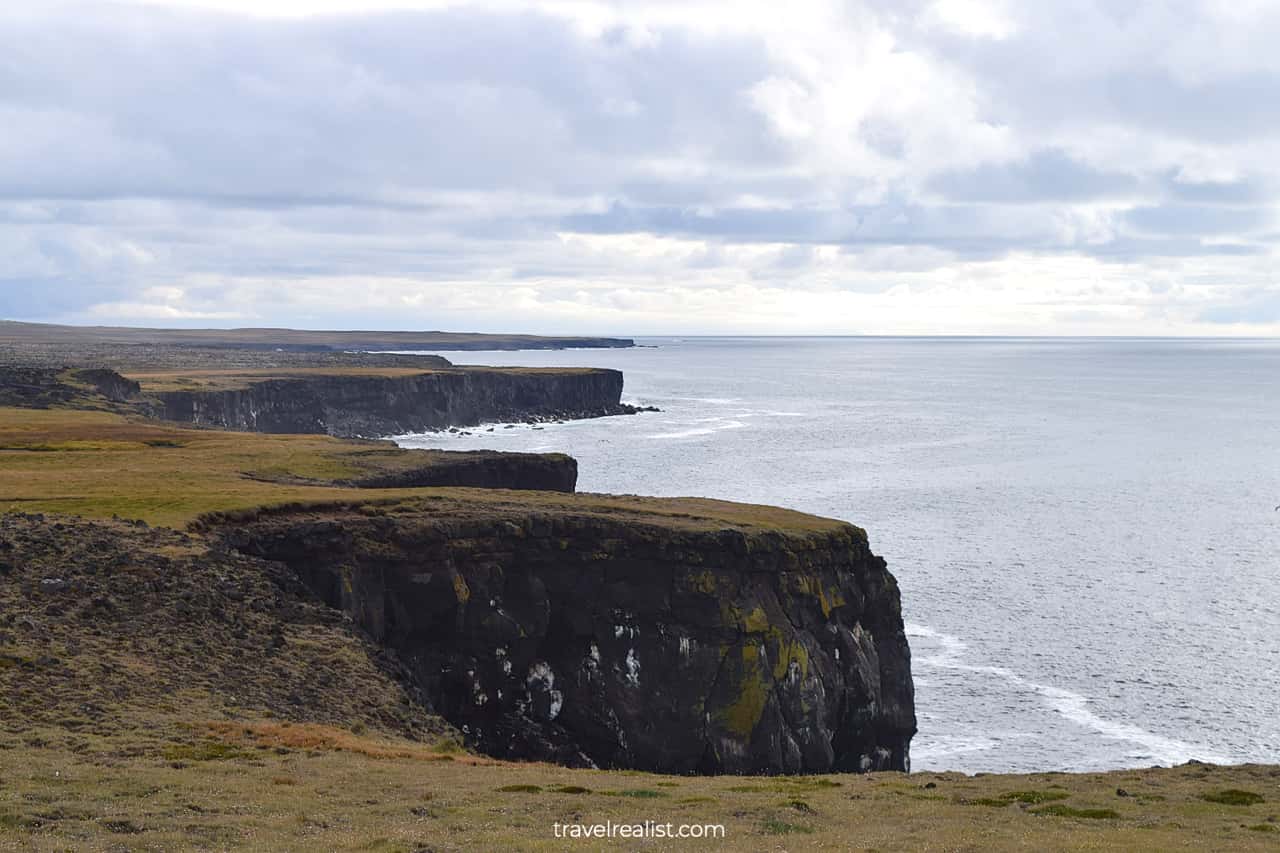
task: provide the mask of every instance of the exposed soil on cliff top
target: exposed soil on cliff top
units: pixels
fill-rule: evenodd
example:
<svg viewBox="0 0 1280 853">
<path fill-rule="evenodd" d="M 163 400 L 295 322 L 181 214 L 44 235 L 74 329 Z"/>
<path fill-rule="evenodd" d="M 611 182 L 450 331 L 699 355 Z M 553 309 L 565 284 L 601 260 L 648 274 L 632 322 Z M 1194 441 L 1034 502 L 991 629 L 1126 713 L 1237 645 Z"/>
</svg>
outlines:
<svg viewBox="0 0 1280 853">
<path fill-rule="evenodd" d="M 57 729 L 62 746 L 73 749 L 82 736 L 117 737 L 123 754 L 166 753 L 173 738 L 192 740 L 171 726 L 174 721 L 235 720 L 249 716 L 356 727 L 416 739 L 443 737 L 448 728 L 427 712 L 409 688 L 395 657 L 359 636 L 341 615 L 317 601 L 286 567 L 230 552 L 211 550 L 202 538 L 172 530 L 122 522 L 92 522 L 40 515 L 0 514 L 0 696 L 0 723 L 9 737 L 23 739 L 32 728 Z"/>
</svg>

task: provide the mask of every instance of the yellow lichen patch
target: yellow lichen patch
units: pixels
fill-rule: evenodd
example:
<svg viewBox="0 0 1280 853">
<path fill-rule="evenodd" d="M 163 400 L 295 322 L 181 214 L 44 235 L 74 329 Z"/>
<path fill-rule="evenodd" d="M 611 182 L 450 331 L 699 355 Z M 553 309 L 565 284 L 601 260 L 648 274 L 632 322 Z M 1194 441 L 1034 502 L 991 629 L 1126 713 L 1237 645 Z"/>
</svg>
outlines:
<svg viewBox="0 0 1280 853">
<path fill-rule="evenodd" d="M 690 574 L 687 579 L 688 588 L 701 593 L 711 595 L 716 593 L 718 588 L 716 576 L 712 571 L 703 571 Z"/>
<path fill-rule="evenodd" d="M 729 732 L 744 738 L 749 737 L 761 718 L 767 701 L 769 686 L 760 656 L 759 647 L 752 642 L 734 649 L 730 649 L 725 660 L 726 671 L 722 675 L 734 689 L 736 699 L 730 704 L 716 713 L 719 721 Z"/>
<path fill-rule="evenodd" d="M 758 606 L 746 613 L 742 621 L 743 630 L 747 633 L 761 633 L 769 630 L 771 624 L 767 614 L 762 607 Z"/>
<path fill-rule="evenodd" d="M 808 678 L 810 662 L 808 650 L 802 642 L 793 640 L 788 640 L 779 629 L 775 628 L 769 632 L 769 648 L 772 653 L 773 666 L 772 670 L 774 681 L 780 681 L 785 677 L 790 666 L 793 661 L 798 665 L 800 673 L 802 679 Z"/>
<path fill-rule="evenodd" d="M 829 591 L 822 587 L 820 581 L 815 581 L 815 584 L 818 588 L 818 596 L 823 614 L 828 617 L 833 609 L 844 606 L 846 602 L 839 590 L 833 589 Z"/>
<path fill-rule="evenodd" d="M 845 606 L 847 602 L 840 591 L 834 588 L 829 590 L 824 587 L 820 579 L 811 575 L 795 574 L 790 578 L 796 593 L 817 598 L 824 617 L 829 617 L 831 611 L 839 607 Z"/>
<path fill-rule="evenodd" d="M 459 603 L 466 604 L 469 600 L 471 593 L 464 577 L 459 574 L 455 574 L 453 578 L 453 585 L 457 599 Z"/>
</svg>

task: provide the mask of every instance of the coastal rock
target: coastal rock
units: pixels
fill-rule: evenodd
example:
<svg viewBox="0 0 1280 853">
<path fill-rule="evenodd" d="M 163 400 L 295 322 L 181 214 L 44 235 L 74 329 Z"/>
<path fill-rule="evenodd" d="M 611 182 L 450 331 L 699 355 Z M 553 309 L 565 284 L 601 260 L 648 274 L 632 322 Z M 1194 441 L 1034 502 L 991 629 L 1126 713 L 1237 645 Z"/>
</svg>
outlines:
<svg viewBox="0 0 1280 853">
<path fill-rule="evenodd" d="M 465 733 L 473 745 L 494 756 L 673 773 L 802 773 L 906 769 L 915 722 L 910 665 L 896 582 L 858 528 L 835 523 L 827 530 L 797 531 L 683 528 L 616 519 L 604 514 L 547 513 L 511 507 L 483 515 L 422 510 L 375 518 L 355 512 L 267 512 L 224 530 L 227 543 L 242 552 L 285 563 L 323 600 L 344 613 L 407 664 L 436 710 Z"/>
<path fill-rule="evenodd" d="M 242 388 L 219 390 L 182 390 L 154 392 L 159 415 L 165 419 L 215 427 L 273 433 L 323 433 L 345 437 L 401 434 L 496 421 L 594 417 L 635 412 L 633 408 L 620 403 L 624 377 L 618 371 L 601 369 L 558 371 L 509 371 L 474 369 L 450 369 L 405 376 L 359 376 L 329 375 L 305 378 L 284 378 L 259 381 Z"/>
<path fill-rule="evenodd" d="M 81 405 L 87 402 L 101 403 L 102 398 L 113 403 L 123 403 L 137 396 L 140 389 L 139 384 L 124 377 L 112 370 L 92 368 L 78 369 L 44 366 L 0 365 L 0 406 L 13 406 L 25 408 L 45 408 L 64 405 Z"/>
<path fill-rule="evenodd" d="M 428 464 L 412 469 L 367 476 L 351 480 L 338 480 L 337 484 L 365 488 L 407 488 L 433 486 L 452 486 L 564 492 L 574 492 L 579 469 L 576 459 L 564 454 L 549 453 L 541 454 L 488 451 L 430 452 Z"/>
</svg>

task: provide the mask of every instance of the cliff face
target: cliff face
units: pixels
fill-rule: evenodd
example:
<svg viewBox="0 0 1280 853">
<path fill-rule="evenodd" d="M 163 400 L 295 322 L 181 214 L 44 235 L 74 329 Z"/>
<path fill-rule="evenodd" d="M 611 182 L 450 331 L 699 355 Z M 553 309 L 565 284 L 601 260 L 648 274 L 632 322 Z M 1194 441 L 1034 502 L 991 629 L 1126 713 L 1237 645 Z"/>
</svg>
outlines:
<svg viewBox="0 0 1280 853">
<path fill-rule="evenodd" d="M 264 380 L 240 389 L 199 391 L 165 391 L 153 393 L 160 406 L 159 414 L 166 419 L 218 427 L 272 433 L 324 433 L 346 437 L 396 434 L 493 421 L 556 417 L 577 418 L 626 413 L 633 410 L 619 403 L 624 379 L 619 371 L 601 369 L 558 372 L 529 372 L 461 369 L 394 377 L 328 375 L 319 377 Z"/>
<path fill-rule="evenodd" d="M 115 403 L 128 401 L 139 393 L 140 385 L 108 369 L 72 369 L 44 366 L 12 365 L 0 364 L 0 404 L 29 408 L 47 408 L 54 405 L 74 404 L 98 396 Z"/>
<path fill-rule="evenodd" d="M 679 773 L 787 773 L 905 769 L 915 724 L 910 666 L 896 582 L 858 529 L 845 525 L 809 532 L 679 529 L 590 514 L 554 515 L 514 511 L 477 517 L 455 512 L 375 517 L 358 513 L 264 515 L 227 531 L 228 544 L 244 552 L 287 563 L 325 602 L 346 612 L 379 642 L 397 651 L 437 709 L 479 748 L 495 756 Z"/>
<path fill-rule="evenodd" d="M 570 493 L 575 491 L 578 469 L 576 459 L 564 454 L 513 453 L 489 451 L 417 451 L 427 457 L 427 463 L 417 468 L 377 473 L 335 483 L 361 488 L 465 487 L 517 490 L 529 490 Z"/>
</svg>

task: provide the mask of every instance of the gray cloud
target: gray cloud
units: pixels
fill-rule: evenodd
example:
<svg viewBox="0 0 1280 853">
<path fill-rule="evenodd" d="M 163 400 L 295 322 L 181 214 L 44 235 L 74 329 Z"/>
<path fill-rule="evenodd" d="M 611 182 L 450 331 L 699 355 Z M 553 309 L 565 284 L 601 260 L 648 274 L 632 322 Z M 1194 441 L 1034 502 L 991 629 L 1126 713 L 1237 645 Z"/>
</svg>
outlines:
<svg viewBox="0 0 1280 853">
<path fill-rule="evenodd" d="M 689 305 L 703 305 L 696 293 L 764 281 L 805 294 L 816 279 L 873 294 L 910 280 L 924 293 L 939 281 L 963 281 L 973 265 L 1037 258 L 1048 271 L 1083 260 L 1104 266 L 1147 267 L 1176 278 L 1180 264 L 1231 264 L 1220 287 L 1258 288 L 1275 248 L 1273 203 L 1280 151 L 1280 114 L 1264 107 L 1280 96 L 1280 59 L 1272 59 L 1280 15 L 1225 16 L 1207 1 L 1121 7 L 1105 2 L 996 4 L 1008 21 L 942 21 L 932 2 L 888 3 L 873 0 L 807 23 L 798 9 L 785 22 L 733 20 L 709 29 L 695 7 L 678 4 L 600 5 L 594 18 L 548 7 L 496 5 L 281 19 L 147 6 L 87 4 L 0 14 L 0 201 L 0 315 L 44 319 L 97 316 L 198 322 L 232 313 L 249 321 L 342 320 L 341 295 L 360 280 L 384 296 L 369 304 L 367 322 L 415 324 L 404 306 L 440 305 L 439 316 L 510 324 L 590 322 L 567 311 L 579 288 L 601 289 L 597 306 L 616 328 L 627 320 L 607 307 L 648 304 L 634 294 L 678 287 Z M 1158 315 L 1218 325 L 1226 315 L 1278 323 L 1267 295 L 1222 301 L 1220 309 L 1163 304 Z M 698 322 L 713 332 L 735 321 L 709 313 Z M 1061 316 L 1106 318 L 1071 304 Z"/>
<path fill-rule="evenodd" d="M 966 172 L 951 171 L 938 174 L 927 184 L 929 188 L 951 201 L 1013 203 L 1054 201 L 1073 202 L 1122 198 L 1133 194 L 1139 187 L 1138 178 L 1132 174 L 1103 172 L 1077 161 L 1061 150 L 1037 150 L 1023 161 L 1004 164 L 985 164 Z"/>
</svg>

